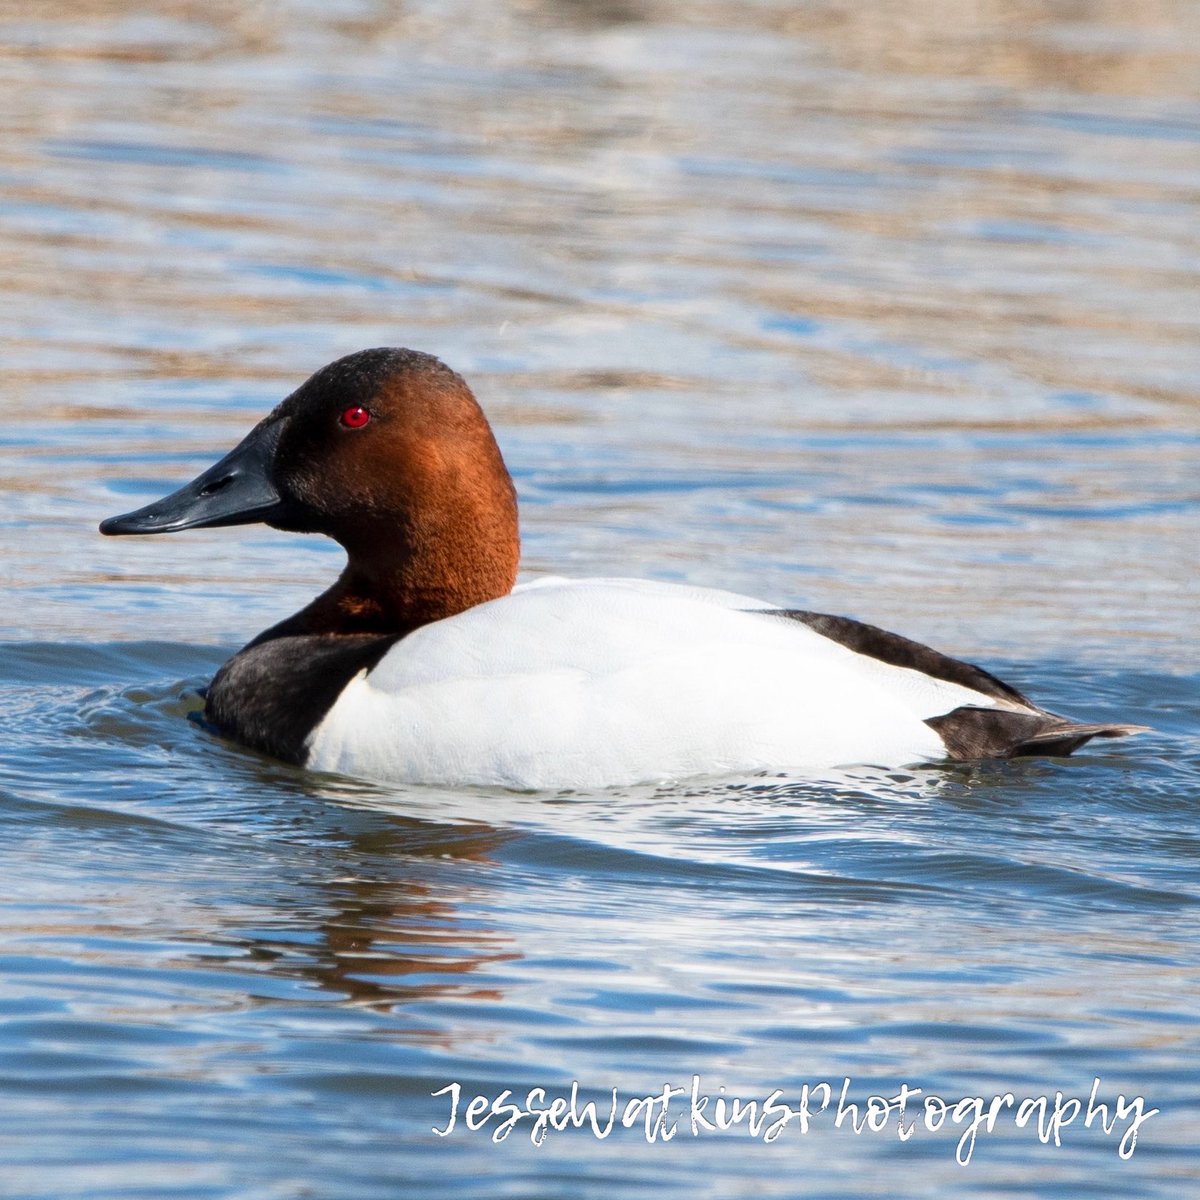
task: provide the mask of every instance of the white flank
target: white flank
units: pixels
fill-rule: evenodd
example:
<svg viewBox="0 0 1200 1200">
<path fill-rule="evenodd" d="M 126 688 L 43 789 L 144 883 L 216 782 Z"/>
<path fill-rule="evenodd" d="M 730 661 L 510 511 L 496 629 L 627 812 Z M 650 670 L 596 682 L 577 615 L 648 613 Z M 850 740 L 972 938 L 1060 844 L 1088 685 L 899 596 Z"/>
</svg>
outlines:
<svg viewBox="0 0 1200 1200">
<path fill-rule="evenodd" d="M 372 671 L 353 678 L 309 740 L 308 767 L 394 782 L 485 785 L 519 789 L 579 789 L 765 769 L 813 776 L 847 765 L 898 766 L 945 757 L 942 741 L 923 721 L 967 703 L 994 708 L 996 701 L 978 692 L 857 654 L 792 620 L 744 610 L 775 607 L 730 593 L 641 581 L 599 579 L 578 581 L 546 580 L 517 588 L 511 595 L 417 630 L 397 644 Z"/>
</svg>

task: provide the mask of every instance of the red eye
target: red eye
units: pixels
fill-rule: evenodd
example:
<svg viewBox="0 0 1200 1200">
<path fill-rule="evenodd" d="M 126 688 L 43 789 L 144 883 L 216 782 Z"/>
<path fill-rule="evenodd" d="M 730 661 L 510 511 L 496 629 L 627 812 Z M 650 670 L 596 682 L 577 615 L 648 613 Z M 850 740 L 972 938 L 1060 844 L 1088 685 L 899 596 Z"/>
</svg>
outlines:
<svg viewBox="0 0 1200 1200">
<path fill-rule="evenodd" d="M 367 409 L 361 406 L 353 406 L 343 411 L 340 417 L 341 424 L 347 428 L 356 429 L 363 427 L 369 422 L 371 415 Z"/>
</svg>

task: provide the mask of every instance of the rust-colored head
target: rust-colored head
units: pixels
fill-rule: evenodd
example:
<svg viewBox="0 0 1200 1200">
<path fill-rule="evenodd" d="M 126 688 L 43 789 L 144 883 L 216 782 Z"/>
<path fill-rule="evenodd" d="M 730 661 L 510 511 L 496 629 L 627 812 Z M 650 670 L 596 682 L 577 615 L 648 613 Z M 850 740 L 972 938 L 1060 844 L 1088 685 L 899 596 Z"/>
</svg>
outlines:
<svg viewBox="0 0 1200 1200">
<path fill-rule="evenodd" d="M 286 530 L 327 534 L 346 548 L 350 560 L 340 582 L 298 617 L 305 631 L 403 631 L 508 593 L 515 579 L 519 552 L 516 500 L 512 482 L 486 419 L 465 381 L 433 356 L 401 348 L 360 351 L 322 368 L 266 417 L 236 449 L 179 492 L 141 510 L 103 523 L 107 533 L 142 533 L 258 521 Z"/>
</svg>

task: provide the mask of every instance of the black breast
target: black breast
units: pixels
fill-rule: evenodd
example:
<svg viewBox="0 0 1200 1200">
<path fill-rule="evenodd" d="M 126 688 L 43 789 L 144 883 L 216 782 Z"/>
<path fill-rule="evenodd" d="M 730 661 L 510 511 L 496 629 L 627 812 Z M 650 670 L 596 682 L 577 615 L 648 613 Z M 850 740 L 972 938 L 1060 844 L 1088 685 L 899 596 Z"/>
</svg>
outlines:
<svg viewBox="0 0 1200 1200">
<path fill-rule="evenodd" d="M 347 683 L 363 670 L 372 669 L 402 635 L 306 635 L 274 638 L 249 645 L 223 665 L 207 691 L 205 716 L 222 734 L 253 749 L 296 764 L 304 765 L 306 739 L 327 713 Z"/>
</svg>

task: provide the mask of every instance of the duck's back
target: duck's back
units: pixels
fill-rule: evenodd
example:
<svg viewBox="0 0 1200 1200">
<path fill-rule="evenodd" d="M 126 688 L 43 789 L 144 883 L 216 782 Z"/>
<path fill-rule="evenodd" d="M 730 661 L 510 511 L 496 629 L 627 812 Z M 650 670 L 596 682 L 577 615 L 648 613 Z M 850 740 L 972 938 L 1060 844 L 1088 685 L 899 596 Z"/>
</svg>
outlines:
<svg viewBox="0 0 1200 1200">
<path fill-rule="evenodd" d="M 396 781 L 566 788 L 604 786 L 736 771 L 775 770 L 810 774 L 857 762 L 895 765 L 945 758 L 946 744 L 925 721 L 963 706 L 993 706 L 997 697 L 859 652 L 754 598 L 687 587 L 622 580 L 544 581 L 415 631 L 391 646 L 374 667 L 352 678 L 307 741 L 308 767 Z"/>
</svg>

